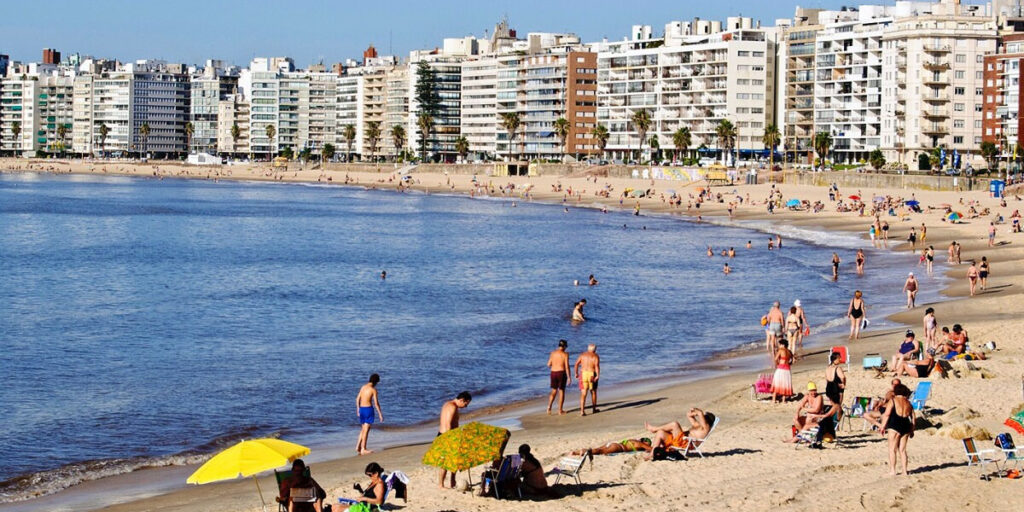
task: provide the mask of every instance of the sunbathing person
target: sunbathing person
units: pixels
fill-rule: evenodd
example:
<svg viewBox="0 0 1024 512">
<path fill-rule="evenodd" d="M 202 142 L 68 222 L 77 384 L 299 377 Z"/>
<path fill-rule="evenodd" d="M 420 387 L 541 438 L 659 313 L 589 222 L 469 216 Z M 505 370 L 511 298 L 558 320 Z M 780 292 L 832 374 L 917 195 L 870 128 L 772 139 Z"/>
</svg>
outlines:
<svg viewBox="0 0 1024 512">
<path fill-rule="evenodd" d="M 651 445 L 651 456 L 656 448 L 673 449 L 686 449 L 689 445 L 688 437 L 695 439 L 702 439 L 710 432 L 710 426 L 714 421 L 714 415 L 703 411 L 697 408 L 691 408 L 687 416 L 691 424 L 690 430 L 684 430 L 678 421 L 655 427 L 645 421 L 645 428 L 655 436 Z"/>
<path fill-rule="evenodd" d="M 623 453 L 643 451 L 651 451 L 651 439 L 646 437 L 637 439 L 627 439 L 617 442 L 609 442 L 602 446 L 586 449 L 576 450 L 570 453 L 573 455 L 606 455 L 618 453 Z"/>
<path fill-rule="evenodd" d="M 816 425 L 818 421 L 813 415 L 819 414 L 823 411 L 824 403 L 823 396 L 818 394 L 816 386 L 814 382 L 809 382 L 807 386 L 807 393 L 798 404 L 797 411 L 793 423 L 792 437 L 785 441 L 791 443 L 796 442 L 798 433 Z"/>
<path fill-rule="evenodd" d="M 928 377 L 936 365 L 934 360 L 931 354 L 926 353 L 924 360 L 903 360 L 894 370 L 894 377 L 907 376 L 922 378 Z"/>
</svg>

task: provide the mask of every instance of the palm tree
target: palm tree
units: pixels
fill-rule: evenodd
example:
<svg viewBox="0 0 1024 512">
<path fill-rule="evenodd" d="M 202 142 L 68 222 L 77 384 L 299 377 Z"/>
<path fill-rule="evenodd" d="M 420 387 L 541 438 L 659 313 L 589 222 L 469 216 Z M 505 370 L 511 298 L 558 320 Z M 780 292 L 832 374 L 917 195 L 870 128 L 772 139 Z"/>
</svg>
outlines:
<svg viewBox="0 0 1024 512">
<path fill-rule="evenodd" d="M 405 129 L 402 125 L 396 123 L 392 128 L 390 133 L 395 150 L 395 160 L 398 161 L 398 155 L 401 153 L 405 143 L 406 134 Z"/>
<path fill-rule="evenodd" d="M 463 162 L 465 162 L 466 158 L 470 151 L 470 145 L 468 140 L 465 136 L 461 136 L 456 139 L 455 144 L 455 149 L 457 154 L 462 158 Z"/>
<path fill-rule="evenodd" d="M 139 132 L 142 137 L 143 142 L 143 146 L 142 150 L 144 159 L 147 152 L 148 141 L 148 137 L 150 133 L 150 127 L 147 122 L 140 127 Z"/>
<path fill-rule="evenodd" d="M 109 133 L 109 128 L 103 121 L 99 126 L 99 134 L 100 142 L 101 156 L 104 156 L 105 152 L 105 145 L 106 139 Z"/>
<path fill-rule="evenodd" d="M 417 115 L 417 126 L 420 133 L 421 162 L 426 163 L 426 152 L 428 140 L 433 130 L 434 118 L 428 112 L 422 111 Z"/>
<path fill-rule="evenodd" d="M 241 134 L 240 128 L 237 122 L 234 122 L 231 128 L 230 134 L 233 141 L 232 152 L 233 153 Z"/>
<path fill-rule="evenodd" d="M 521 120 L 519 114 L 515 112 L 506 112 L 501 114 L 501 124 L 508 134 L 510 161 L 511 157 L 515 138 L 521 125 Z"/>
<path fill-rule="evenodd" d="M 603 125 L 599 124 L 594 128 L 592 129 L 591 133 L 595 140 L 601 152 L 601 156 L 603 157 L 610 135 L 609 130 Z"/>
<path fill-rule="evenodd" d="M 678 160 L 678 152 L 682 152 L 685 156 L 692 142 L 692 136 L 689 128 L 684 126 L 678 129 L 672 136 L 673 144 L 677 151 L 676 158 L 674 159 Z"/>
<path fill-rule="evenodd" d="M 555 134 L 559 137 L 563 155 L 566 153 L 567 145 L 567 141 L 570 131 L 571 125 L 567 119 L 560 117 L 554 123 L 554 128 Z"/>
<path fill-rule="evenodd" d="M 649 112 L 645 109 L 642 109 L 635 111 L 631 117 L 631 121 L 639 135 L 638 160 L 642 160 L 642 148 L 645 141 L 646 135 L 651 126 L 652 122 Z"/>
<path fill-rule="evenodd" d="M 334 145 L 329 143 L 325 143 L 321 151 L 321 159 L 322 163 L 329 160 L 333 157 L 335 153 L 335 149 Z"/>
<path fill-rule="evenodd" d="M 824 168 L 825 160 L 829 154 L 833 143 L 832 137 L 830 133 L 825 131 L 822 131 L 815 134 L 813 140 L 813 145 L 816 152 L 818 153 L 822 168 Z"/>
<path fill-rule="evenodd" d="M 770 171 L 774 171 L 774 158 L 775 148 L 781 143 L 781 135 L 776 125 L 774 124 L 769 124 L 765 127 L 762 142 L 769 149 L 770 163 Z"/>
<path fill-rule="evenodd" d="M 272 152 L 273 145 L 273 141 L 275 137 L 276 133 L 276 127 L 272 124 L 267 124 L 265 127 L 265 133 L 268 139 L 268 160 L 273 161 L 273 150 Z"/>
<path fill-rule="evenodd" d="M 367 122 L 365 134 L 369 148 L 371 161 L 374 161 L 376 157 L 376 150 L 381 134 L 380 125 L 380 121 L 372 121 Z"/>
<path fill-rule="evenodd" d="M 69 125 L 63 123 L 58 125 L 56 131 L 60 147 L 61 154 L 65 152 L 65 141 L 67 134 Z"/>
<path fill-rule="evenodd" d="M 347 145 L 347 149 L 346 162 L 350 162 L 351 160 L 353 149 L 353 144 L 356 137 L 357 133 L 355 126 L 350 123 L 343 128 L 342 135 L 345 140 Z"/>
<path fill-rule="evenodd" d="M 734 147 L 737 134 L 736 128 L 729 120 L 723 119 L 716 128 L 716 136 L 718 137 L 720 145 L 723 151 L 723 161 L 725 161 L 727 155 L 731 155 Z"/>
<path fill-rule="evenodd" d="M 184 126 L 184 131 L 186 138 L 186 152 L 191 154 L 191 141 L 194 134 L 194 126 L 192 122 L 186 122 Z"/>
<path fill-rule="evenodd" d="M 14 137 L 13 146 L 15 152 L 15 156 L 17 156 L 17 153 L 20 146 L 20 142 L 19 138 L 21 131 L 21 121 L 13 121 L 11 127 L 12 136 Z"/>
</svg>

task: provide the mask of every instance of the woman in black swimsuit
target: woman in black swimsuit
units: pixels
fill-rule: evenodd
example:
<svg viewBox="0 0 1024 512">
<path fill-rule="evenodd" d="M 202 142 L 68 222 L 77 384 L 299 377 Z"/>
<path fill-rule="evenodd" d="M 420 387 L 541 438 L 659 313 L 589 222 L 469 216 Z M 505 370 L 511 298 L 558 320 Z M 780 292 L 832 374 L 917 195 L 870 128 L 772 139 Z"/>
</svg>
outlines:
<svg viewBox="0 0 1024 512">
<path fill-rule="evenodd" d="M 886 411 L 881 422 L 884 427 L 881 433 L 888 437 L 890 475 L 896 475 L 896 467 L 897 457 L 899 457 L 903 475 L 907 475 L 907 443 L 913 435 L 915 418 L 913 408 L 908 398 L 911 394 L 910 390 L 903 383 L 893 387 L 894 396 L 890 406 Z"/>
<path fill-rule="evenodd" d="M 985 290 L 987 286 L 987 281 L 990 271 L 990 266 L 987 257 L 983 256 L 980 264 L 978 269 L 979 271 L 979 275 L 981 290 Z"/>
<path fill-rule="evenodd" d="M 839 352 L 833 352 L 830 357 L 830 364 L 826 371 L 826 383 L 825 396 L 833 403 L 842 404 L 843 400 L 843 395 L 846 383 L 846 378 L 839 362 L 842 356 Z"/>
<path fill-rule="evenodd" d="M 379 510 L 380 505 L 384 504 L 384 499 L 386 492 L 386 486 L 383 480 L 383 469 L 377 462 L 370 462 L 365 469 L 365 475 L 372 479 L 365 490 L 356 484 L 355 489 L 362 494 L 353 501 L 364 503 L 369 506 L 373 510 Z"/>
<path fill-rule="evenodd" d="M 833 253 L 832 261 L 833 275 L 833 281 L 838 281 L 838 272 L 839 266 L 841 261 L 837 253 Z"/>
<path fill-rule="evenodd" d="M 859 335 L 862 327 L 862 319 L 865 315 L 866 306 L 862 297 L 862 292 L 858 290 L 854 293 L 854 297 L 851 301 L 848 310 L 847 316 L 851 322 L 849 339 L 859 339 Z"/>
</svg>

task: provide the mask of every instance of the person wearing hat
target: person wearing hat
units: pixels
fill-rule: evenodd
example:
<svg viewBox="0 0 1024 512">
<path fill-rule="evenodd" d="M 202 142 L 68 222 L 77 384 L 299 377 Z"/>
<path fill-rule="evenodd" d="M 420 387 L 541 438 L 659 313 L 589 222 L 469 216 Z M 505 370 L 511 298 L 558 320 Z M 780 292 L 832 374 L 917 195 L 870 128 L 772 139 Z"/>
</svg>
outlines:
<svg viewBox="0 0 1024 512">
<path fill-rule="evenodd" d="M 919 353 L 919 346 L 913 330 L 908 329 L 905 334 L 905 339 L 901 344 L 897 352 L 892 359 L 890 368 L 894 369 L 899 367 L 903 361 L 910 359 L 915 359 Z"/>
<path fill-rule="evenodd" d="M 797 434 L 812 427 L 817 424 L 820 419 L 816 419 L 813 415 L 820 414 L 824 406 L 823 396 L 818 393 L 816 385 L 812 380 L 807 385 L 807 392 L 798 404 L 792 427 L 792 436 L 785 442 L 794 443 L 797 439 Z"/>
<path fill-rule="evenodd" d="M 912 309 L 916 304 L 916 296 L 919 288 L 919 284 L 915 277 L 913 272 L 909 272 L 903 291 L 907 294 L 907 309 Z"/>
</svg>

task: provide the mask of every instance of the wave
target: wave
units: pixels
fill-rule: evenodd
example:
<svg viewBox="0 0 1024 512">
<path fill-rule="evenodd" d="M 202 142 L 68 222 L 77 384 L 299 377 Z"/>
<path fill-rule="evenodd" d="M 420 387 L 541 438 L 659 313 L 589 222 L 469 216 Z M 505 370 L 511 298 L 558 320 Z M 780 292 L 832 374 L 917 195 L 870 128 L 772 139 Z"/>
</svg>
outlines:
<svg viewBox="0 0 1024 512">
<path fill-rule="evenodd" d="M 43 497 L 86 482 L 129 473 L 143 469 L 172 466 L 196 465 L 206 461 L 214 454 L 239 441 L 257 436 L 278 438 L 282 433 L 277 431 L 267 433 L 264 427 L 250 427 L 234 433 L 221 436 L 203 444 L 179 453 L 159 456 L 143 456 L 120 458 L 96 459 L 66 464 L 58 468 L 19 475 L 0 482 L 0 503 L 10 503 Z"/>
</svg>

